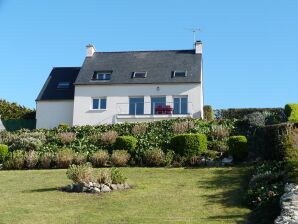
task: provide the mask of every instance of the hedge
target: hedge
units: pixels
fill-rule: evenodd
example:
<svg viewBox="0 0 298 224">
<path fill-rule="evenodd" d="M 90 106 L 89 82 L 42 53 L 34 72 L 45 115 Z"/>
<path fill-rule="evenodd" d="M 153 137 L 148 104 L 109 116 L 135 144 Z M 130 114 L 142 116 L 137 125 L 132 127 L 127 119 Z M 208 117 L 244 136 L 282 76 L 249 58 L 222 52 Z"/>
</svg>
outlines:
<svg viewBox="0 0 298 224">
<path fill-rule="evenodd" d="M 273 114 L 276 118 L 277 119 L 282 119 L 284 116 L 284 109 L 282 108 L 229 108 L 231 109 L 227 109 L 215 110 L 215 117 L 218 119 L 239 119 L 239 120 L 243 119 L 248 115 L 255 112 L 269 112 Z"/>
<path fill-rule="evenodd" d="M 209 105 L 205 105 L 203 108 L 203 113 L 204 111 L 203 116 L 204 114 L 204 119 L 208 121 L 212 121 L 214 118 L 214 113 L 212 108 L 213 107 Z"/>
<path fill-rule="evenodd" d="M 298 122 L 298 104 L 287 104 L 285 107 L 285 113 L 287 117 L 288 121 L 293 122 Z"/>
<path fill-rule="evenodd" d="M 16 103 L 11 103 L 3 99 L 0 99 L 0 115 L 1 119 L 5 120 L 14 119 L 35 119 L 35 111 L 20 105 Z"/>
<path fill-rule="evenodd" d="M 235 161 L 243 161 L 247 158 L 248 154 L 248 147 L 247 142 L 248 144 L 247 138 L 244 136 L 231 136 L 228 140 L 229 151 Z"/>
<path fill-rule="evenodd" d="M 0 163 L 3 162 L 8 155 L 8 146 L 3 144 L 0 144 Z"/>
<path fill-rule="evenodd" d="M 171 140 L 171 149 L 178 154 L 182 156 L 189 156 L 198 155 L 202 153 L 207 151 L 207 136 L 204 134 L 181 134 L 174 136 Z"/>
</svg>

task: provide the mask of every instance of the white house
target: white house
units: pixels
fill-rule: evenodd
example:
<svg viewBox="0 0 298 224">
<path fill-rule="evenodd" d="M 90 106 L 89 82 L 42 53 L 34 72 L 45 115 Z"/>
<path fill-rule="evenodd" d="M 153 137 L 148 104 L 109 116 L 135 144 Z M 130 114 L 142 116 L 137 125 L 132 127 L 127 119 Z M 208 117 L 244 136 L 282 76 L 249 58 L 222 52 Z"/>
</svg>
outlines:
<svg viewBox="0 0 298 224">
<path fill-rule="evenodd" d="M 37 128 L 51 128 L 63 123 L 71 125 L 92 125 L 128 122 L 136 122 L 151 121 L 181 117 L 203 117 L 203 88 L 202 55 L 202 41 L 196 41 L 194 49 L 190 50 L 141 51 L 115 52 L 96 52 L 92 45 L 87 45 L 87 55 L 81 67 L 63 67 L 53 68 L 36 101 L 36 110 Z"/>
</svg>

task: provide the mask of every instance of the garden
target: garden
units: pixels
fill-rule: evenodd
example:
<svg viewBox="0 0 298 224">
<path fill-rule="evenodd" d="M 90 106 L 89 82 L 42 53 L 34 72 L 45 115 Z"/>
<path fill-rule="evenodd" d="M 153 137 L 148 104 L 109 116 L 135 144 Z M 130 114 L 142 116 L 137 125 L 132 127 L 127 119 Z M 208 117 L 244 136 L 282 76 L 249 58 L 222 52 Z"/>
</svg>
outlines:
<svg viewBox="0 0 298 224">
<path fill-rule="evenodd" d="M 23 129 L 12 132 L 4 131 L 0 133 L 1 188 L 5 190 L 2 195 L 2 206 L 4 214 L 0 218 L 0 222 L 39 223 L 68 223 L 160 223 L 168 222 L 179 223 L 271 223 L 280 213 L 279 201 L 287 182 L 296 183 L 297 169 L 297 138 L 298 106 L 291 103 L 284 108 L 264 109 L 234 109 L 213 111 L 211 107 L 205 106 L 205 119 L 183 119 L 167 120 L 148 123 L 130 123 L 107 125 L 70 127 L 64 123 L 51 130 L 41 129 L 31 130 Z"/>
</svg>

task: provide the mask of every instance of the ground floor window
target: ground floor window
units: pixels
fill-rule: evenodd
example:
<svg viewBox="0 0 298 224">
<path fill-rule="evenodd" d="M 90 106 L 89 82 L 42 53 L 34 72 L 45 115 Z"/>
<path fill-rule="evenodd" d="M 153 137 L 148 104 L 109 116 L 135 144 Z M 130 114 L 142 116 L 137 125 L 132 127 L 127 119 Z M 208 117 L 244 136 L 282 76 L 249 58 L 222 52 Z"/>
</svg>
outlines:
<svg viewBox="0 0 298 224">
<path fill-rule="evenodd" d="M 173 99 L 174 103 L 174 107 L 173 112 L 175 114 L 187 114 L 188 112 L 188 100 L 187 96 L 182 96 L 180 97 L 174 97 Z"/>
<path fill-rule="evenodd" d="M 143 115 L 144 113 L 144 97 L 130 97 L 129 100 L 129 115 Z"/>
<path fill-rule="evenodd" d="M 151 114 L 155 114 L 159 113 L 160 109 L 160 108 L 164 108 L 166 105 L 166 97 L 162 96 L 162 97 L 157 96 L 159 97 L 151 97 Z"/>
<path fill-rule="evenodd" d="M 106 109 L 107 101 L 107 99 L 105 98 L 93 98 L 92 101 L 92 108 L 93 110 L 97 110 L 102 109 L 102 110 Z"/>
</svg>

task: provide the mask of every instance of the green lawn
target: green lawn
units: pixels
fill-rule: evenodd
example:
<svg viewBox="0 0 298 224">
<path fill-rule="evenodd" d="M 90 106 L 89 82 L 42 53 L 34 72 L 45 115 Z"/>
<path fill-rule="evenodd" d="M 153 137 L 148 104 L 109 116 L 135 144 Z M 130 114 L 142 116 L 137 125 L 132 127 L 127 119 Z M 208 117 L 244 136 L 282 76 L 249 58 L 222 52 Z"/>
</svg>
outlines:
<svg viewBox="0 0 298 224">
<path fill-rule="evenodd" d="M 189 223 L 215 224 L 245 223 L 250 210 L 241 205 L 243 194 L 242 182 L 246 177 L 246 168 L 242 167 L 232 168 L 204 168 L 194 169 L 172 168 L 122 168 L 123 172 L 128 178 L 129 183 L 135 185 L 134 189 L 118 192 L 107 193 L 98 195 L 79 193 L 68 193 L 59 191 L 56 189 L 71 182 L 65 176 L 66 170 L 43 170 L 21 171 L 0 171 L 0 187 L 1 191 L 0 204 L 0 223 L 6 224 L 13 223 L 35 224 L 62 223 L 80 224 L 105 223 Z"/>
</svg>

